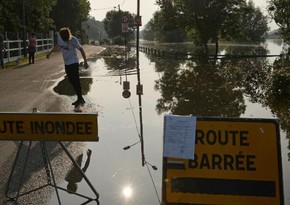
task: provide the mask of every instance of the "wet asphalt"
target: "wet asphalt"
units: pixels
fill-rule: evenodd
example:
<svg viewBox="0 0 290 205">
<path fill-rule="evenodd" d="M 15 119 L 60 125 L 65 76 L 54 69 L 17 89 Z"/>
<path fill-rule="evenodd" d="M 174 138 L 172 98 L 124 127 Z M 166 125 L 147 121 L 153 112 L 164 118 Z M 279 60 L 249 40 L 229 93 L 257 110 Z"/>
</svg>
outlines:
<svg viewBox="0 0 290 205">
<path fill-rule="evenodd" d="M 71 104 L 71 98 L 63 95 L 58 95 L 53 92 L 53 88 L 65 75 L 63 62 L 61 53 L 57 52 L 52 54 L 49 59 L 44 58 L 36 59 L 35 64 L 14 65 L 14 67 L 0 70 L 0 113 L 10 113 L 14 114 L 21 113 L 31 113 L 34 107 L 41 112 L 73 112 Z M 15 141 L 4 140 L 0 142 L 0 205 L 11 204 L 17 204 L 9 199 L 7 196 L 12 198 L 16 196 L 20 181 L 24 160 L 29 146 L 29 142 L 25 141 L 24 142 L 11 179 L 9 189 L 7 189 L 8 181 L 12 166 L 21 141 Z M 40 146 L 40 142 L 32 142 L 26 168 L 23 179 L 23 186 L 21 186 L 21 193 L 37 188 L 47 183 L 47 181 Z M 47 142 L 46 146 L 54 170 L 55 178 L 57 182 L 65 177 L 65 173 L 69 170 L 71 165 L 70 161 L 57 142 Z M 54 193 L 54 189 L 49 186 L 38 191 L 19 197 L 18 204 L 33 204 L 42 205 L 47 204 L 49 200 Z M 84 144 L 80 142 L 66 142 L 68 149 L 73 156 L 78 155 L 82 150 Z M 84 49 L 88 58 L 101 52 L 102 47 L 85 45 Z"/>
</svg>

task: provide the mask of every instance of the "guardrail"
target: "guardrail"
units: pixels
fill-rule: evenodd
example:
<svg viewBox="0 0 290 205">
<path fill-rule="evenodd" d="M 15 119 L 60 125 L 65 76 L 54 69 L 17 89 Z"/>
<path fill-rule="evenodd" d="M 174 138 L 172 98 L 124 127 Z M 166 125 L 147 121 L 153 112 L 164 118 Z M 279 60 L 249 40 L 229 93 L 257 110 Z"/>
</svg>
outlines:
<svg viewBox="0 0 290 205">
<path fill-rule="evenodd" d="M 3 59 L 4 63 L 17 61 L 23 58 L 24 58 L 24 51 L 23 44 L 23 40 L 18 38 L 18 39 L 11 40 L 7 38 L 5 38 L 4 43 L 4 57 Z M 52 48 L 53 42 L 53 36 L 51 33 L 48 38 L 43 37 L 37 38 L 36 53 L 37 54 L 39 54 L 47 52 Z M 26 51 L 28 51 L 28 40 L 26 40 L 26 43 L 27 47 Z"/>
<path fill-rule="evenodd" d="M 200 56 L 196 54 L 184 51 L 182 52 L 174 50 L 164 50 L 157 48 L 152 47 L 140 46 L 139 49 L 142 52 L 158 57 L 166 58 L 170 58 L 186 60 L 192 60 Z M 256 53 L 252 54 L 247 54 L 249 55 L 243 54 L 236 54 L 238 55 L 230 54 L 220 54 L 216 55 L 210 54 L 212 55 L 207 55 L 208 58 L 221 58 L 225 59 L 244 58 L 263 58 L 268 57 L 266 58 L 273 57 L 283 57 L 283 55 L 281 54 L 277 54 L 273 55 L 261 53 L 262 54 Z M 290 54 L 285 54 L 284 57 L 285 57 Z"/>
</svg>

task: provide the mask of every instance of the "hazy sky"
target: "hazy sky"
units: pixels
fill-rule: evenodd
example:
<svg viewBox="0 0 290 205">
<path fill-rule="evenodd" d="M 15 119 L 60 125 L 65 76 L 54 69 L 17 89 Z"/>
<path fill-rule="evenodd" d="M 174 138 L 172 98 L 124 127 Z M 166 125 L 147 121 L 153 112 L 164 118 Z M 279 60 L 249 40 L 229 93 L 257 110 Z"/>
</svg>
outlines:
<svg viewBox="0 0 290 205">
<path fill-rule="evenodd" d="M 121 10 L 125 11 L 129 11 L 131 13 L 137 14 L 137 0 L 89 0 L 89 1 L 91 5 L 91 10 L 90 15 L 94 17 L 96 18 L 94 19 L 101 21 L 104 19 L 107 12 L 114 9 L 118 10 L 118 5 L 120 5 Z M 142 17 L 142 24 L 144 25 L 152 18 L 152 14 L 160 8 L 155 4 L 155 0 L 139 0 L 140 2 L 140 14 Z M 261 8 L 262 12 L 267 12 L 267 1 L 265 0 L 253 0 L 256 6 Z M 272 29 L 275 29 L 276 27 L 272 22 L 270 25 Z"/>
<path fill-rule="evenodd" d="M 96 20 L 100 20 L 101 21 L 104 19 L 107 12 L 114 9 L 118 10 L 118 5 L 120 5 L 120 9 L 124 11 L 129 11 L 130 13 L 137 14 L 137 0 L 89 0 L 89 1 L 91 5 L 91 10 L 90 15 L 94 17 L 95 17 Z M 158 10 L 158 6 L 155 4 L 155 0 L 140 0 L 140 14 L 142 17 L 142 24 L 144 25 L 152 18 L 152 14 L 156 11 Z"/>
</svg>

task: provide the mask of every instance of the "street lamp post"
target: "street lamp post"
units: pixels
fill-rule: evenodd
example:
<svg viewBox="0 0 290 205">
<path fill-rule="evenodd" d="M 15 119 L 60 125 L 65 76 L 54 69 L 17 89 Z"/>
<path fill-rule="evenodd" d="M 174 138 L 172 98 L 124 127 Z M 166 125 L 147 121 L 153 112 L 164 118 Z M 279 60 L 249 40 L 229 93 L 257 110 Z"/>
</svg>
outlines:
<svg viewBox="0 0 290 205">
<path fill-rule="evenodd" d="M 140 75 L 139 56 L 139 38 L 140 26 L 139 21 L 137 24 L 136 21 L 137 19 L 140 20 L 140 0 L 137 0 L 137 17 L 135 20 L 136 25 L 137 29 L 136 38 L 136 55 L 137 61 L 136 59 L 137 67 L 137 78 L 138 82 L 137 87 L 137 92 L 139 100 L 139 108 L 140 126 L 140 134 L 141 148 L 142 162 L 142 166 L 145 166 L 145 159 L 144 148 L 143 129 L 142 104 L 142 99 L 141 97 L 143 93 L 143 89 L 141 83 Z"/>
</svg>

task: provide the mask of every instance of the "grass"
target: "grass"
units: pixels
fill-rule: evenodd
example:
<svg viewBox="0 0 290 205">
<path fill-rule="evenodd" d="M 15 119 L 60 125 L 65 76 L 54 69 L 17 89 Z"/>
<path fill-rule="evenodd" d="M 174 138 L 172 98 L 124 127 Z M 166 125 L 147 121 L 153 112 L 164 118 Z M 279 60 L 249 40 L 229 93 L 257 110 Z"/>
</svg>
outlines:
<svg viewBox="0 0 290 205">
<path fill-rule="evenodd" d="M 16 66 L 28 64 L 29 58 L 28 60 L 28 56 L 25 58 L 23 58 L 18 61 L 18 60 L 13 61 L 5 63 L 5 69 L 14 67 Z M 36 54 L 35 56 L 35 60 L 38 59 L 42 58 L 46 56 L 46 53 L 42 53 L 40 54 Z"/>
</svg>

